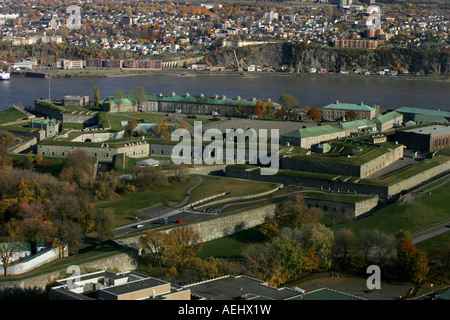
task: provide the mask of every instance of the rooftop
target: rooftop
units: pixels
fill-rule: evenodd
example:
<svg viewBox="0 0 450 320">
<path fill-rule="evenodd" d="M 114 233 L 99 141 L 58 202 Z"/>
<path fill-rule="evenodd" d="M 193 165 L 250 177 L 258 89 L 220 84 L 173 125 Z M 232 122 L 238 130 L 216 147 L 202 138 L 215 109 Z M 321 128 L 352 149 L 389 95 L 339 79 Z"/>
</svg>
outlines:
<svg viewBox="0 0 450 320">
<path fill-rule="evenodd" d="M 185 286 L 185 288 L 190 289 L 193 296 L 197 296 L 198 299 L 215 300 L 283 300 L 300 299 L 303 292 L 287 288 L 276 288 L 268 286 L 266 282 L 243 276 L 225 276 L 223 277 Z"/>
<path fill-rule="evenodd" d="M 403 130 L 406 132 L 413 132 L 417 134 L 431 135 L 431 137 L 435 137 L 439 136 L 448 135 L 450 134 L 450 126 L 446 125 L 432 125 L 434 126 L 423 127 L 407 130 Z"/>
<path fill-rule="evenodd" d="M 364 300 L 364 299 L 356 296 L 326 288 L 323 288 L 308 292 L 303 296 L 302 300 Z"/>
<path fill-rule="evenodd" d="M 342 129 L 335 125 L 324 125 L 322 126 L 317 126 L 308 128 L 304 128 L 292 131 L 282 135 L 282 136 L 296 138 L 305 138 L 318 136 L 323 135 L 340 132 L 342 131 Z"/>
<path fill-rule="evenodd" d="M 415 114 L 414 119 L 414 121 L 419 122 L 448 122 L 446 118 L 444 116 L 438 115 L 431 115 L 419 114 Z"/>
<path fill-rule="evenodd" d="M 200 95 L 191 95 L 187 93 L 183 95 L 172 93 L 171 95 L 165 96 L 161 94 L 147 94 L 147 100 L 150 101 L 173 102 L 183 103 L 200 104 L 222 105 L 231 106 L 249 106 L 254 107 L 258 100 L 255 98 L 250 99 L 246 99 L 238 97 L 235 99 L 217 95 L 213 97 L 209 97 L 202 94 Z M 110 99 L 110 102 L 114 104 L 119 102 L 123 103 L 127 103 L 135 101 L 131 95 L 127 97 L 122 99 Z M 273 101 L 272 102 L 274 107 L 279 107 L 280 105 Z"/>
<path fill-rule="evenodd" d="M 442 116 L 448 118 L 450 117 L 450 112 L 446 111 L 435 110 L 419 108 L 405 107 L 401 107 L 396 109 L 397 112 L 404 113 L 420 114 L 425 115 L 435 115 Z"/>
<path fill-rule="evenodd" d="M 393 111 L 377 117 L 374 120 L 373 118 L 373 122 L 378 123 L 383 123 L 389 121 L 398 117 L 402 116 L 402 114 L 398 112 L 394 111 Z"/>
<path fill-rule="evenodd" d="M 373 126 L 374 124 L 374 122 L 366 119 L 361 119 L 363 120 L 357 120 L 345 122 L 340 123 L 338 126 L 345 130 L 345 129 L 358 128 L 362 127 Z"/>
<path fill-rule="evenodd" d="M 355 104 L 345 103 L 335 102 L 337 103 L 330 104 L 322 108 L 327 109 L 334 109 L 343 110 L 362 111 L 371 111 L 375 110 L 375 108 L 364 104 L 362 102 L 359 104 Z"/>
</svg>

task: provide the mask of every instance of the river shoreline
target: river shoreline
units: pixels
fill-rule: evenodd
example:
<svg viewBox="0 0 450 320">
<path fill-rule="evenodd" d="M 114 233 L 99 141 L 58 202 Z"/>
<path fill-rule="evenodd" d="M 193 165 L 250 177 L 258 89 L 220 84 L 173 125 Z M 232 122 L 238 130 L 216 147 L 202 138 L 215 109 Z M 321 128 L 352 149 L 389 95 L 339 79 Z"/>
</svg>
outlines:
<svg viewBox="0 0 450 320">
<path fill-rule="evenodd" d="M 428 82 L 450 82 L 450 77 L 441 76 L 437 77 L 414 76 L 406 75 L 399 76 L 385 75 L 338 74 L 332 73 L 323 74 L 313 73 L 268 72 L 220 71 L 202 71 L 182 69 L 152 70 L 96 70 L 76 70 L 64 71 L 56 70 L 56 72 L 48 70 L 35 70 L 38 72 L 49 73 L 51 78 L 108 78 L 146 76 L 166 76 L 189 77 L 214 76 L 239 76 L 247 78 L 272 77 L 293 77 L 330 78 L 355 78 L 366 79 L 389 80 L 427 81 Z"/>
</svg>

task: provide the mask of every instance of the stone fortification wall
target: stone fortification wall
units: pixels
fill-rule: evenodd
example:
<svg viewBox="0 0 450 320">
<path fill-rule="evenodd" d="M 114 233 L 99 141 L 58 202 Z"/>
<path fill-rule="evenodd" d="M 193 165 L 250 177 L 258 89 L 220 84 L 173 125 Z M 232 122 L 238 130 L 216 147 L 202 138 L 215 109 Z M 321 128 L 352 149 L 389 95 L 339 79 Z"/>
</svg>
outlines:
<svg viewBox="0 0 450 320">
<path fill-rule="evenodd" d="M 121 271 L 128 271 L 136 269 L 138 266 L 137 257 L 135 253 L 131 252 L 129 253 L 122 253 L 109 257 L 86 263 L 82 263 L 78 265 L 83 273 L 83 269 L 88 270 L 113 270 L 117 269 Z M 8 288 L 20 288 L 24 289 L 28 288 L 45 290 L 45 286 L 61 278 L 61 271 L 65 272 L 69 264 L 65 266 L 62 266 L 60 270 L 38 276 L 16 281 L 0 282 L 0 290 Z"/>
<path fill-rule="evenodd" d="M 351 193 L 357 193 L 371 195 L 377 195 L 381 198 L 387 198 L 390 196 L 388 188 L 389 187 L 368 185 L 338 181 L 333 181 L 299 177 L 293 176 L 271 175 L 264 176 L 260 175 L 259 172 L 246 171 L 242 170 L 237 170 L 227 167 L 224 174 L 228 177 L 240 178 L 245 179 L 260 181 L 281 183 L 285 185 L 291 185 L 308 187 L 326 190 Z"/>
<path fill-rule="evenodd" d="M 34 112 L 38 113 L 38 114 L 59 120 L 65 122 L 74 123 L 97 124 L 97 115 L 94 113 L 87 114 L 73 113 L 64 113 L 60 111 L 43 106 L 36 101 L 34 108 Z"/>
<path fill-rule="evenodd" d="M 315 161 L 304 159 L 300 159 L 284 157 L 279 160 L 281 160 L 281 168 L 286 169 L 300 171 L 304 171 L 320 173 L 334 174 L 339 175 L 354 176 L 359 177 L 361 173 L 361 166 L 344 163 L 337 163 L 329 161 Z"/>
<path fill-rule="evenodd" d="M 433 178 L 446 172 L 450 172 L 450 160 L 444 163 L 422 172 L 412 177 L 405 179 L 398 183 L 394 184 L 389 187 L 389 193 L 393 195 L 398 193 L 404 190 L 408 190 Z"/>
<path fill-rule="evenodd" d="M 216 216 L 213 221 L 209 219 L 202 221 L 197 221 L 188 225 L 200 234 L 203 241 L 208 241 L 216 239 L 236 233 L 254 227 L 263 223 L 267 217 L 273 217 L 275 213 L 276 204 L 272 204 L 257 208 Z M 133 248 L 137 248 L 138 240 L 141 235 L 118 240 L 117 242 L 122 245 L 129 246 Z M 167 229 L 160 232 L 168 232 L 172 229 Z"/>
<path fill-rule="evenodd" d="M 311 206 L 319 208 L 323 211 L 324 215 L 328 216 L 348 218 L 354 218 L 359 216 L 371 210 L 377 206 L 379 199 L 377 195 L 373 197 L 369 197 L 363 200 L 356 202 L 352 202 L 336 200 L 331 200 L 311 198 L 305 198 L 306 203 L 311 207 Z"/>
<path fill-rule="evenodd" d="M 354 176 L 362 178 L 369 176 L 391 164 L 402 157 L 403 157 L 403 146 L 398 147 L 365 163 L 361 165 L 357 165 L 349 163 L 341 163 L 329 161 L 323 161 L 309 160 L 305 158 L 300 159 L 287 157 L 281 158 L 281 168 L 286 169 L 300 171 L 304 171 L 350 176 Z"/>
<path fill-rule="evenodd" d="M 390 165 L 404 156 L 404 150 L 403 145 L 401 145 L 387 153 L 384 154 L 372 160 L 367 162 L 361 166 L 361 173 L 360 177 L 363 178 L 367 177 L 384 168 Z"/>
<path fill-rule="evenodd" d="M 108 133 L 110 132 L 98 133 L 88 133 L 82 134 L 75 138 L 70 141 L 79 142 L 101 142 L 109 140 L 121 139 L 124 138 L 124 131 L 120 131 L 118 132 L 114 132 Z"/>
<path fill-rule="evenodd" d="M 85 150 L 89 156 L 95 157 L 100 161 L 108 162 L 112 162 L 113 157 L 118 154 L 124 154 L 129 157 L 134 158 L 141 158 L 149 156 L 149 145 L 142 140 L 141 144 L 128 145 L 128 146 L 113 148 L 106 145 L 102 147 L 98 147 L 79 145 L 54 145 L 38 144 L 37 149 L 37 154 L 44 156 L 67 157 L 71 153 L 79 149 Z"/>
<path fill-rule="evenodd" d="M 15 153 L 19 153 L 23 151 L 36 144 L 37 142 L 37 140 L 34 136 L 33 138 L 18 145 L 15 148 L 11 149 L 11 152 Z"/>
<path fill-rule="evenodd" d="M 211 115 L 214 111 L 223 116 L 238 116 L 237 109 L 235 105 L 230 106 L 226 105 L 199 104 L 190 103 L 174 102 L 159 102 L 159 111 L 164 112 L 176 112 L 177 110 L 181 110 L 181 113 L 190 114 L 200 114 Z"/>
<path fill-rule="evenodd" d="M 75 114 L 67 113 L 63 113 L 62 116 L 62 120 L 63 122 L 72 123 L 82 123 L 88 125 L 93 125 L 97 124 L 97 115 L 95 114 L 81 114 L 73 113 Z"/>
</svg>

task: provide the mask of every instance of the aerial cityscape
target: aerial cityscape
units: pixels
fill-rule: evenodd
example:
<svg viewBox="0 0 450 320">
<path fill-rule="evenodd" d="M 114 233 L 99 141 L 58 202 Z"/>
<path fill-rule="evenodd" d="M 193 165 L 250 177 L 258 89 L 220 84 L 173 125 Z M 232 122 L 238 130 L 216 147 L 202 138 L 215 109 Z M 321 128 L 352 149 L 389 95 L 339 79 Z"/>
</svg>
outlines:
<svg viewBox="0 0 450 320">
<path fill-rule="evenodd" d="M 331 0 L 263 1 L 67 0 L 0 1 L 0 300 L 140 300 L 177 302 L 167 313 L 208 317 L 251 315 L 274 316 L 309 305 L 301 300 L 330 301 L 335 300 L 418 301 L 433 300 L 437 304 L 450 298 L 450 211 L 446 210 L 450 179 L 450 2 L 443 0 Z M 289 307 L 271 303 L 290 299 Z M 221 301 L 220 307 L 206 303 Z"/>
</svg>

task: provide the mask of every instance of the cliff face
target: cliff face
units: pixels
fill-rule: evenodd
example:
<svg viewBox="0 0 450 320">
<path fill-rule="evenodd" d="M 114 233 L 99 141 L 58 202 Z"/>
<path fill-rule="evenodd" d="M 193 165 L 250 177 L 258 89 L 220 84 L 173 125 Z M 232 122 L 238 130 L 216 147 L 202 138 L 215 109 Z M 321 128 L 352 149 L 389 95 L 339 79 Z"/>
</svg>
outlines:
<svg viewBox="0 0 450 320">
<path fill-rule="evenodd" d="M 385 48 L 373 50 L 334 48 L 323 48 L 291 43 L 276 43 L 235 49 L 238 60 L 241 66 L 247 66 L 252 64 L 260 66 L 266 64 L 275 68 L 285 66 L 307 72 L 310 68 L 323 69 L 333 72 L 338 72 L 343 69 L 352 72 L 375 72 L 385 69 L 389 69 L 393 71 L 432 76 L 448 76 L 450 71 L 450 51 L 446 50 L 436 51 L 407 48 Z M 235 67 L 236 63 L 233 48 L 221 48 L 215 50 L 206 56 L 207 61 L 216 66 Z"/>
</svg>

